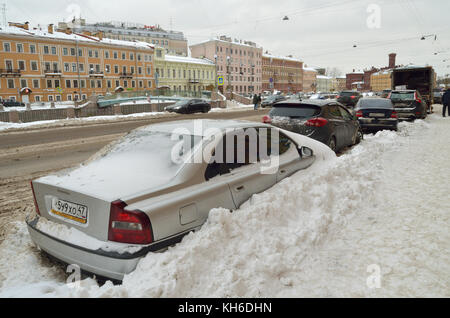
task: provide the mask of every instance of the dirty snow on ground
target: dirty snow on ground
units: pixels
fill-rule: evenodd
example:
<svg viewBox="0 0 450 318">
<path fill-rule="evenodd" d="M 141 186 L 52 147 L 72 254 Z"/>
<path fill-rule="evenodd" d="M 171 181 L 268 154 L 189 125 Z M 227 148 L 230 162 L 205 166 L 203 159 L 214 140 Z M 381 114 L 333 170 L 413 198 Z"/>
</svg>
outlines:
<svg viewBox="0 0 450 318">
<path fill-rule="evenodd" d="M 238 210 L 233 212 L 219 208 L 211 211 L 208 221 L 198 232 L 189 234 L 182 242 L 163 253 L 150 254 L 140 261 L 136 270 L 125 277 L 122 285 L 116 286 L 108 283 L 100 287 L 91 279 L 83 280 L 79 288 L 69 288 L 64 281 L 63 271 L 45 262 L 32 244 L 23 223 L 13 223 L 11 232 L 0 247 L 0 296 L 21 296 L 130 297 L 135 296 L 156 297 L 377 297 L 450 296 L 450 265 L 449 198 L 450 145 L 449 141 L 450 119 L 433 115 L 423 121 L 400 123 L 398 132 L 383 131 L 366 137 L 362 143 L 338 158 L 319 161 L 310 168 L 282 181 L 266 192 L 255 195 Z M 380 275 L 372 279 L 378 268 Z"/>
</svg>

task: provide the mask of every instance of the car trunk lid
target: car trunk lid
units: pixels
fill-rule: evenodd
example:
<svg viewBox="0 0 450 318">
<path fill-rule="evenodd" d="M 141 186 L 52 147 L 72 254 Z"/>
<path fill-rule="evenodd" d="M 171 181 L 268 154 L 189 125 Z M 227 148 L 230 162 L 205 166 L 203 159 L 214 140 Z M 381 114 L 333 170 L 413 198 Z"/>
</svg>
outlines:
<svg viewBox="0 0 450 318">
<path fill-rule="evenodd" d="M 110 212 L 111 202 L 94 196 L 89 195 L 60 186 L 49 184 L 36 180 L 32 182 L 37 207 L 41 216 L 53 222 L 75 228 L 80 231 L 90 236 L 101 240 L 106 241 L 108 237 L 108 225 Z"/>
</svg>

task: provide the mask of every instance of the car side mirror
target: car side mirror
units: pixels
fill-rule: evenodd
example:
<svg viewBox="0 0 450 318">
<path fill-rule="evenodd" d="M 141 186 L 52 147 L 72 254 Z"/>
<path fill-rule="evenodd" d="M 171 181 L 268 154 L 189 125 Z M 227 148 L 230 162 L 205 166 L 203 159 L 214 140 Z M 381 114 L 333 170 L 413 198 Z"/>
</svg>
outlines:
<svg viewBox="0 0 450 318">
<path fill-rule="evenodd" d="M 301 147 L 299 153 L 300 151 L 300 155 L 302 159 L 312 157 L 314 153 L 313 154 L 313 150 L 307 147 Z"/>
</svg>

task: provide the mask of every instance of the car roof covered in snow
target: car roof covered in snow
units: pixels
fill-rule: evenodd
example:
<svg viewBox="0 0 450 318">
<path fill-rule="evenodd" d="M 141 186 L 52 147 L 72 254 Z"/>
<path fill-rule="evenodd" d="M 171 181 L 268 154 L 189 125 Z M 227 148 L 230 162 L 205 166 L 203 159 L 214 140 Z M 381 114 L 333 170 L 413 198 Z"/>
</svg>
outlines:
<svg viewBox="0 0 450 318">
<path fill-rule="evenodd" d="M 156 131 L 161 132 L 172 133 L 176 132 L 180 134 L 192 135 L 197 136 L 207 137 L 213 134 L 212 129 L 218 129 L 224 132 L 228 129 L 235 129 L 257 127 L 271 127 L 265 124 L 250 121 L 230 120 L 220 120 L 200 119 L 197 120 L 189 120 L 175 121 L 156 124 L 151 125 L 140 128 L 150 131 Z"/>
</svg>

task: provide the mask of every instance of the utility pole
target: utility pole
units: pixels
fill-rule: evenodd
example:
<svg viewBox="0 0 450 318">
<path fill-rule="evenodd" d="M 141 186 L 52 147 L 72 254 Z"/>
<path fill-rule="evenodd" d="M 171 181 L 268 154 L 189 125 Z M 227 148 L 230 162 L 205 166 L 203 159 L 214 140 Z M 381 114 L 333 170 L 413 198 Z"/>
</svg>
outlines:
<svg viewBox="0 0 450 318">
<path fill-rule="evenodd" d="M 7 27 L 7 16 L 6 18 L 7 7 L 6 3 L 3 3 L 1 7 L 2 15 L 2 23 L 4 27 Z"/>
</svg>

